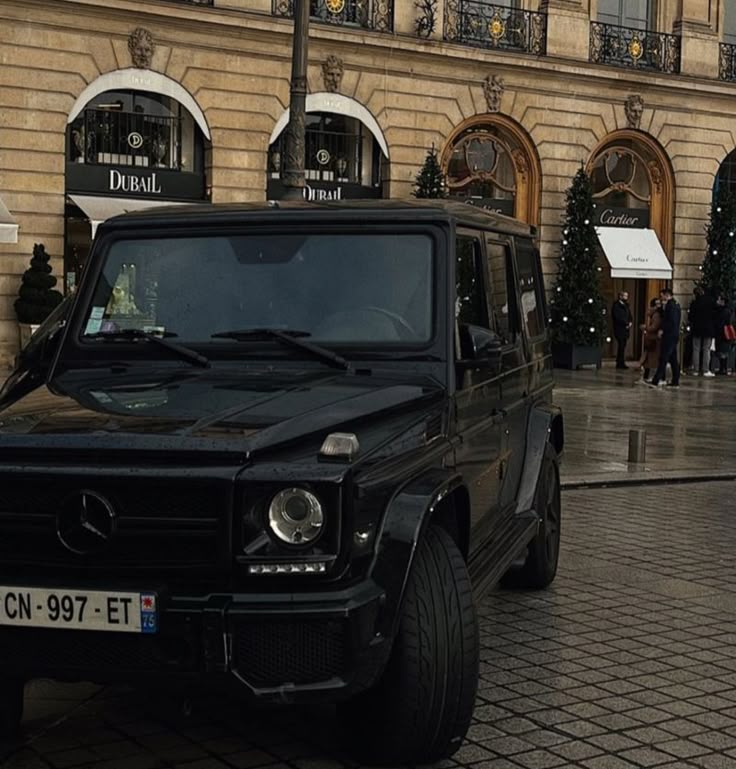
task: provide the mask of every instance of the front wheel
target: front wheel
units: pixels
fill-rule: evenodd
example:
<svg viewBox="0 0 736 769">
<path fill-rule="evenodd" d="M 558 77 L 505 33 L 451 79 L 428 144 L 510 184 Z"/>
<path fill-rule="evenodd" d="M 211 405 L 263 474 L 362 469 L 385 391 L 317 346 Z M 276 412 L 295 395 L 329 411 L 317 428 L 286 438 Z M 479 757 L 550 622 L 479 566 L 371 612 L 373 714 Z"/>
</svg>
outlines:
<svg viewBox="0 0 736 769">
<path fill-rule="evenodd" d="M 470 724 L 476 694 L 479 665 L 479 632 L 470 582 L 462 555 L 450 535 L 441 527 L 431 526 L 419 544 L 408 584 L 399 627 L 387 668 L 376 687 L 343 706 L 340 713 L 353 750 L 372 763 L 411 764 L 431 763 L 452 755 L 460 746 Z"/>
<path fill-rule="evenodd" d="M 0 738 L 10 738 L 19 730 L 23 713 L 24 691 L 24 682 L 17 679 L 0 678 Z"/>
</svg>

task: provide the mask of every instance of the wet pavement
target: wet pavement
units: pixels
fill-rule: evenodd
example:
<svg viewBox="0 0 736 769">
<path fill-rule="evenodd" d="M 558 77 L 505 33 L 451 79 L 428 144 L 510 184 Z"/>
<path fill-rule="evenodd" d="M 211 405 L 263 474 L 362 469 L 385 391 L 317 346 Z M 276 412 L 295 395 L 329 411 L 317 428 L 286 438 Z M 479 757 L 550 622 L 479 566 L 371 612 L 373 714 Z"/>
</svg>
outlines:
<svg viewBox="0 0 736 769">
<path fill-rule="evenodd" d="M 566 491 L 564 495 L 564 540 L 559 577 L 546 592 L 491 591 L 482 603 L 482 677 L 474 720 L 466 744 L 442 768 L 505 769 L 634 769 L 641 766 L 668 769 L 733 769 L 736 764 L 736 536 L 732 522 L 736 482 Z M 231 701 L 195 700 L 192 715 L 185 715 L 174 700 L 156 694 L 141 675 L 138 690 L 37 682 L 29 687 L 24 740 L 0 750 L 2 769 L 86 767 L 90 769 L 338 769 L 356 766 L 342 747 L 332 708 L 250 711 Z"/>
<path fill-rule="evenodd" d="M 733 449 L 736 432 L 736 377 L 703 378 L 683 375 L 680 388 L 652 388 L 637 382 L 641 377 L 639 370 L 619 371 L 607 364 L 602 370 L 554 371 L 557 383 L 554 398 L 564 411 L 566 438 L 562 481 L 568 486 L 584 483 L 633 482 L 699 476 L 736 475 L 736 464 Z M 629 430 L 647 431 L 646 463 L 628 464 Z"/>
</svg>

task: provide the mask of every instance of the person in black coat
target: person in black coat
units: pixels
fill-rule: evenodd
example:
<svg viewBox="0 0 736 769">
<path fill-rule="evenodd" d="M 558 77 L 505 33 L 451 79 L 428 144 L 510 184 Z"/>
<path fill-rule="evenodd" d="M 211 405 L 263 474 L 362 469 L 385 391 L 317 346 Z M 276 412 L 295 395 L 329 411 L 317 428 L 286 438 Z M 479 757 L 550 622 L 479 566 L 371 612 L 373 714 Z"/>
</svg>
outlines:
<svg viewBox="0 0 736 769">
<path fill-rule="evenodd" d="M 626 369 L 625 358 L 625 350 L 633 320 L 632 314 L 628 303 L 629 293 L 624 291 L 619 293 L 617 301 L 613 303 L 611 313 L 613 328 L 613 332 L 617 342 L 617 348 L 616 369 Z"/>
<path fill-rule="evenodd" d="M 662 341 L 659 365 L 650 385 L 655 387 L 665 379 L 667 363 L 672 367 L 672 379 L 668 386 L 679 387 L 680 369 L 678 358 L 678 345 L 681 322 L 681 308 L 673 296 L 671 288 L 662 289 L 660 295 L 663 306 L 663 313 L 662 326 L 659 332 Z"/>
<path fill-rule="evenodd" d="M 709 293 L 704 292 L 702 288 L 696 287 L 694 291 L 694 298 L 690 305 L 688 313 L 688 321 L 691 328 L 691 333 L 693 344 L 693 350 L 692 367 L 694 375 L 713 376 L 710 371 L 710 350 L 715 335 L 716 299 Z"/>
</svg>

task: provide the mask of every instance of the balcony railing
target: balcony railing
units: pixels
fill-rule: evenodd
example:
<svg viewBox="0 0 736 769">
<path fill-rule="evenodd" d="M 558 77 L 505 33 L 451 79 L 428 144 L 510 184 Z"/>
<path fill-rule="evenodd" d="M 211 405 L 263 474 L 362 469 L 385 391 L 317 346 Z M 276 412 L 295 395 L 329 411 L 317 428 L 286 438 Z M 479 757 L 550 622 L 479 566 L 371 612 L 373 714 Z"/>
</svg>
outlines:
<svg viewBox="0 0 736 769">
<path fill-rule="evenodd" d="M 675 35 L 595 22 L 591 22 L 590 60 L 595 63 L 675 74 L 680 72 L 680 37 Z"/>
<path fill-rule="evenodd" d="M 181 170 L 180 144 L 181 124 L 180 118 L 150 115 L 134 112 L 91 108 L 85 110 L 70 126 L 68 158 L 71 162 L 101 165 L 132 166 Z"/>
<path fill-rule="evenodd" d="M 736 81 L 736 45 L 730 44 L 720 44 L 720 55 L 719 78 L 725 81 Z"/>
<path fill-rule="evenodd" d="M 325 23 L 346 26 L 351 26 L 383 32 L 393 32 L 394 20 L 394 0 L 310 0 L 310 13 L 312 20 Z M 273 16 L 293 17 L 294 0 L 273 0 Z"/>
<path fill-rule="evenodd" d="M 544 13 L 525 11 L 489 3 L 484 0 L 445 0 L 444 38 L 449 41 L 485 48 L 530 53 L 536 55 L 544 55 L 546 51 L 547 17 Z"/>
</svg>

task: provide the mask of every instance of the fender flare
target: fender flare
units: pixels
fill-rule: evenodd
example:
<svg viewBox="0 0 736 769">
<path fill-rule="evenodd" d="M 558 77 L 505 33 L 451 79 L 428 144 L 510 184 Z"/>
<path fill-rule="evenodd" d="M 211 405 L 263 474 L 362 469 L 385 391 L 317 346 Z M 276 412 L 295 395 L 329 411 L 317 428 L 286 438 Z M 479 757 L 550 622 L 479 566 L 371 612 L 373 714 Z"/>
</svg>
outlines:
<svg viewBox="0 0 736 769">
<path fill-rule="evenodd" d="M 385 601 L 376 630 L 392 641 L 397 630 L 400 612 L 419 541 L 439 503 L 462 485 L 462 477 L 456 470 L 435 468 L 408 482 L 395 493 L 388 504 L 377 539 L 377 546 L 371 569 L 371 577 L 385 592 Z"/>
<path fill-rule="evenodd" d="M 527 428 L 526 450 L 524 460 L 523 470 L 518 491 L 516 513 L 520 514 L 534 509 L 534 501 L 546 448 L 549 444 L 559 458 L 564 446 L 564 429 L 562 413 L 559 407 L 546 403 L 536 405 L 532 410 L 529 417 Z"/>
</svg>

